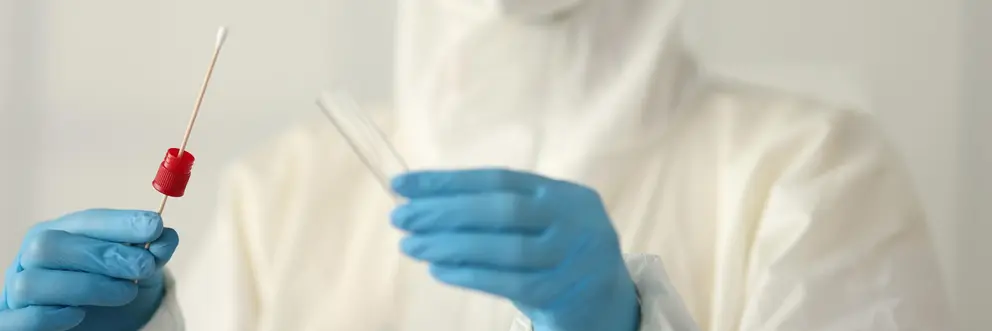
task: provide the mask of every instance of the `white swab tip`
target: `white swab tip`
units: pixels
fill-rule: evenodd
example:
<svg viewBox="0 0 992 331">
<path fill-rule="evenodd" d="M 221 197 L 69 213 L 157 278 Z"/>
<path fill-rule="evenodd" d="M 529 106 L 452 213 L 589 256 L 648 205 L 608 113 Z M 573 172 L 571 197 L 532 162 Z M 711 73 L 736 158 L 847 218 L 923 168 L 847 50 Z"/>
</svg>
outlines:
<svg viewBox="0 0 992 331">
<path fill-rule="evenodd" d="M 223 44 L 226 39 L 227 33 L 227 28 L 223 26 L 219 28 L 217 35 L 216 46 L 219 47 Z"/>
</svg>

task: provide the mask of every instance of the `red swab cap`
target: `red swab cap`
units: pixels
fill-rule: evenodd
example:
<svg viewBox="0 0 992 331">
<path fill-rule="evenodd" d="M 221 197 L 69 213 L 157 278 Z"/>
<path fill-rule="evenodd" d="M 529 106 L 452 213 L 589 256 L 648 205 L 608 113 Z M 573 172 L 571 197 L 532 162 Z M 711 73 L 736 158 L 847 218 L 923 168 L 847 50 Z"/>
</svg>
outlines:
<svg viewBox="0 0 992 331">
<path fill-rule="evenodd" d="M 178 148 L 170 148 L 167 152 L 164 160 L 161 164 L 159 169 L 152 183 L 154 189 L 167 196 L 174 197 L 182 197 L 189 181 L 195 158 L 189 151 L 184 151 L 180 158 Z"/>
</svg>

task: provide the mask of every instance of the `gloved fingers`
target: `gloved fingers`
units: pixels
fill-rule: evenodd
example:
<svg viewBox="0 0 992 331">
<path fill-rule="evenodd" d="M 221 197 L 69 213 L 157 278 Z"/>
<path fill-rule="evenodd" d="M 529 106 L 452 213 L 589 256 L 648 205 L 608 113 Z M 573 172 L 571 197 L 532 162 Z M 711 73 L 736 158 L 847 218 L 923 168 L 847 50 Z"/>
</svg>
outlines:
<svg viewBox="0 0 992 331">
<path fill-rule="evenodd" d="M 26 269 L 14 275 L 13 279 L 7 280 L 7 299 L 10 307 L 16 309 L 34 305 L 49 306 L 96 306 L 115 307 L 122 306 L 134 300 L 138 292 L 138 287 L 132 281 L 111 278 L 106 276 L 81 272 L 43 269 Z"/>
<path fill-rule="evenodd" d="M 137 283 L 139 291 L 145 291 L 151 289 L 157 291 L 161 291 L 165 284 L 165 277 L 163 272 L 156 272 L 150 277 L 141 280 Z"/>
<path fill-rule="evenodd" d="M 442 282 L 454 286 L 476 290 L 512 300 L 512 301 L 528 303 L 534 301 L 535 295 L 551 290 L 547 288 L 555 284 L 546 284 L 547 274 L 554 271 L 525 272 L 473 267 L 463 267 L 432 264 L 429 269 L 433 277 Z"/>
<path fill-rule="evenodd" d="M 148 251 L 155 257 L 156 266 L 161 267 L 170 261 L 179 244 L 179 237 L 177 231 L 172 228 L 165 228 L 162 232 L 158 239 L 150 243 Z"/>
<path fill-rule="evenodd" d="M 511 234 L 465 233 L 439 233 L 433 234 L 408 236 L 401 241 L 401 251 L 415 259 L 432 263 L 451 266 L 465 266 L 523 271 L 530 271 L 555 268 L 564 258 L 565 251 L 546 239 L 541 237 Z"/>
<path fill-rule="evenodd" d="M 393 179 L 391 185 L 394 191 L 403 197 L 412 198 L 419 198 L 433 196 L 465 194 L 498 191 L 514 192 L 528 194 L 538 191 L 542 185 L 550 184 L 556 181 L 535 174 L 520 172 L 504 169 L 475 169 L 471 170 L 439 171 L 422 171 L 406 173 Z"/>
<path fill-rule="evenodd" d="M 30 306 L 25 308 L 10 310 L 0 311 L 0 331 L 62 331 L 69 330 L 80 324 L 83 320 L 85 316 L 85 312 L 82 308 L 74 307 L 48 306 Z"/>
<path fill-rule="evenodd" d="M 97 239 L 116 242 L 142 244 L 156 240 L 162 232 L 163 224 L 161 217 L 156 213 L 148 211 L 100 209 L 90 209 L 69 214 L 55 220 L 40 224 L 37 230 L 60 230 Z"/>
<path fill-rule="evenodd" d="M 151 276 L 156 270 L 156 261 L 155 256 L 140 247 L 134 247 L 72 234 L 59 230 L 45 230 L 32 237 L 21 254 L 20 264 L 24 269 L 47 269 L 88 272 L 123 279 L 141 279 Z"/>
<path fill-rule="evenodd" d="M 449 231 L 512 232 L 539 233 L 552 224 L 552 218 L 541 210 L 536 200 L 529 196 L 505 192 L 492 192 L 448 197 L 433 197 L 413 200 L 395 209 L 391 216 L 392 223 L 396 228 L 415 233 L 428 233 Z"/>
<path fill-rule="evenodd" d="M 21 270 L 19 264 L 19 255 L 12 264 L 5 270 L 4 276 L 7 280 L 11 279 Z M 10 282 L 4 282 L 3 287 L 0 291 L 0 310 L 10 309 L 8 302 L 6 298 L 9 291 L 7 289 L 7 284 Z"/>
</svg>

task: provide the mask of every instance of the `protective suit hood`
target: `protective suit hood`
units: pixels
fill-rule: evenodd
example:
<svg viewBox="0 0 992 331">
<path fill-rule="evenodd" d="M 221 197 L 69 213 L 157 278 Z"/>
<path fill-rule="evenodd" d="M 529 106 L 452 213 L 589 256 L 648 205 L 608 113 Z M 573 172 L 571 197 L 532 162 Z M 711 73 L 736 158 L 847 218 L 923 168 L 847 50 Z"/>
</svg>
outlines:
<svg viewBox="0 0 992 331">
<path fill-rule="evenodd" d="M 557 16 L 573 9 L 586 0 L 471 0 L 467 1 L 463 0 L 441 0 L 451 6 L 476 15 L 485 16 L 502 17 L 536 22 L 549 20 L 553 19 Z"/>
<path fill-rule="evenodd" d="M 504 166 L 531 169 L 568 178 L 589 155 L 614 153 L 635 149 L 661 135 L 695 79 L 696 65 L 684 47 L 678 30 L 684 1 L 676 0 L 629 1 L 569 0 L 519 1 L 515 0 L 463 1 L 416 0 L 400 2 L 396 85 L 400 142 L 416 149 L 418 157 L 410 162 L 414 167 Z M 496 146 L 513 146 L 512 150 Z"/>
</svg>

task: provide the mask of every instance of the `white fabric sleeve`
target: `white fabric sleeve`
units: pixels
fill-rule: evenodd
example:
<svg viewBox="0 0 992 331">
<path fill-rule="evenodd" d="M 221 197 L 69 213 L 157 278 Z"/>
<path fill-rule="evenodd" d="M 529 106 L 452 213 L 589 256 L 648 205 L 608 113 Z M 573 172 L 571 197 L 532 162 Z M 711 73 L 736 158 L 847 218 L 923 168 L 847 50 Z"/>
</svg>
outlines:
<svg viewBox="0 0 992 331">
<path fill-rule="evenodd" d="M 166 278 L 166 294 L 162 301 L 160 306 L 152 318 L 141 330 L 144 331 L 185 331 L 183 316 L 179 307 L 175 287 L 174 277 L 166 270 L 165 280 Z"/>
<path fill-rule="evenodd" d="M 183 255 L 192 259 L 183 272 L 177 272 L 167 278 L 166 297 L 157 313 L 142 331 L 180 331 L 187 330 L 234 331 L 251 331 L 257 329 L 257 319 L 260 313 L 257 285 L 258 272 L 255 267 L 259 249 L 252 238 L 253 229 L 245 225 L 254 221 L 253 217 L 257 212 L 245 209 L 259 205 L 245 201 L 254 201 L 253 194 L 260 191 L 250 173 L 239 164 L 228 169 L 223 179 L 217 212 L 202 243 L 181 249 L 190 252 Z"/>
<path fill-rule="evenodd" d="M 216 216 L 209 233 L 202 244 L 192 248 L 194 259 L 185 272 L 176 274 L 178 298 L 182 308 L 187 330 L 233 331 L 250 331 L 258 329 L 258 320 L 263 313 L 258 284 L 264 276 L 262 270 L 258 269 L 265 247 L 260 247 L 258 233 L 266 230 L 256 228 L 261 223 L 257 218 L 267 215 L 256 209 L 265 207 L 257 195 L 265 190 L 258 181 L 258 175 L 240 163 L 227 169 L 221 189 Z"/>
<path fill-rule="evenodd" d="M 852 112 L 833 112 L 826 121 L 815 118 L 815 125 L 797 126 L 793 135 L 781 134 L 774 149 L 793 152 L 773 157 L 787 160 L 785 170 L 775 176 L 755 227 L 754 241 L 748 253 L 744 307 L 740 316 L 722 322 L 742 331 L 844 330 L 902 331 L 915 330 L 947 330 L 950 322 L 946 293 L 925 217 L 908 172 L 898 155 L 869 115 Z"/>
<path fill-rule="evenodd" d="M 671 285 L 666 272 L 659 257 L 652 255 L 635 254 L 625 256 L 626 265 L 637 288 L 641 312 L 640 331 L 698 331 L 699 329 L 675 288 Z M 509 331 L 534 331 L 528 318 L 520 314 L 513 323 Z"/>
</svg>

